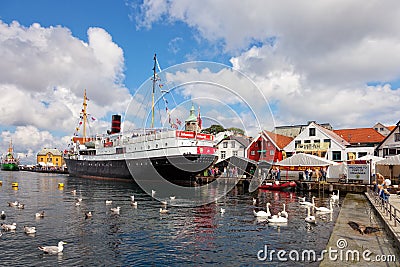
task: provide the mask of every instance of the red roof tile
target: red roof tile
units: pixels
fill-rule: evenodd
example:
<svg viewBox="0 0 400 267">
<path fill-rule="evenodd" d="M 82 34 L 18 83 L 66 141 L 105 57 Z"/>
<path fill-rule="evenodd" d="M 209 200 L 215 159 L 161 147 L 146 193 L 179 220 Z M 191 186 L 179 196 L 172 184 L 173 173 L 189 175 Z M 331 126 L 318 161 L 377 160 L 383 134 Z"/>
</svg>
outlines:
<svg viewBox="0 0 400 267">
<path fill-rule="evenodd" d="M 357 143 L 379 143 L 384 140 L 385 136 L 384 136 L 376 131 L 372 128 L 357 128 L 353 129 L 345 129 L 333 130 L 335 133 L 344 139 L 348 142 L 352 144 Z"/>
<path fill-rule="evenodd" d="M 391 131 L 392 131 L 398 126 L 395 125 L 393 126 L 386 126 L 387 129 Z"/>
<path fill-rule="evenodd" d="M 264 130 L 263 133 L 268 136 L 268 138 L 278 146 L 278 148 L 282 150 L 282 149 L 290 143 L 293 139 L 294 138 L 278 134 L 273 133 L 269 131 Z"/>
</svg>

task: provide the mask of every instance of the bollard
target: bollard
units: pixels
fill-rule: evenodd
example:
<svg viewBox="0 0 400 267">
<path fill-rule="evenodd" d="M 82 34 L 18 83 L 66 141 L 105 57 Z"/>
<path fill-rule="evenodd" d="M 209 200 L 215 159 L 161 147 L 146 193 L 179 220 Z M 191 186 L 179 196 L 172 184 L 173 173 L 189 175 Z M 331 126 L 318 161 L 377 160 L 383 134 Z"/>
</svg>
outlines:
<svg viewBox="0 0 400 267">
<path fill-rule="evenodd" d="M 58 186 L 58 187 L 61 191 L 62 189 L 63 191 L 64 185 L 63 183 L 59 183 Z"/>
</svg>

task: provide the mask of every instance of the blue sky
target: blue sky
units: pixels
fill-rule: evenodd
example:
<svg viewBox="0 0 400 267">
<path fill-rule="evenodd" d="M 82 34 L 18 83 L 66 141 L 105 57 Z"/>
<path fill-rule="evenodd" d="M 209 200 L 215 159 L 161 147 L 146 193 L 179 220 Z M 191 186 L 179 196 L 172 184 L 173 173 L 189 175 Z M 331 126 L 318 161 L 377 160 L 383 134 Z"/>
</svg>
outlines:
<svg viewBox="0 0 400 267">
<path fill-rule="evenodd" d="M 400 118 L 399 102 L 400 56 L 400 4 L 396 1 L 387 1 L 384 6 L 378 1 L 371 1 L 368 6 L 359 0 L 317 2 L 311 8 L 302 2 L 284 1 L 185 1 L 181 0 L 171 1 L 43 1 L 0 1 L 0 92 L 2 99 L 0 114 L 0 150 L 4 150 L 12 136 L 17 150 L 31 158 L 40 148 L 48 146 L 62 148 L 68 142 L 78 119 L 84 89 L 88 89 L 90 113 L 98 119 L 92 126 L 94 132 L 103 132 L 109 128 L 109 116 L 114 113 L 123 114 L 131 103 L 139 103 L 141 86 L 151 75 L 153 53 L 157 53 L 159 62 L 163 69 L 190 61 L 210 61 L 209 67 L 221 63 L 233 68 L 246 76 L 248 80 L 230 76 L 233 72 L 222 70 L 218 73 L 192 72 L 188 69 L 172 75 L 176 83 L 206 79 L 213 80 L 218 74 L 222 87 L 181 88 L 175 91 L 175 117 L 184 120 L 192 103 L 200 106 L 206 124 L 218 123 L 224 126 L 245 128 L 251 136 L 256 134 L 260 127 L 271 130 L 274 125 L 302 124 L 312 120 L 331 123 L 334 128 L 371 127 L 378 121 L 393 126 Z"/>
</svg>

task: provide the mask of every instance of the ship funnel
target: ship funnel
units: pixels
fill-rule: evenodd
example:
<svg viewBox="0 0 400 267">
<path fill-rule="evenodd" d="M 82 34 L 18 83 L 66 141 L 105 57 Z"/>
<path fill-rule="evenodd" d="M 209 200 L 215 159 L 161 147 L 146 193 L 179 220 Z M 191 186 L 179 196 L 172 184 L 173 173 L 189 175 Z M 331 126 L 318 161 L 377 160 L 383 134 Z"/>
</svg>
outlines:
<svg viewBox="0 0 400 267">
<path fill-rule="evenodd" d="M 111 134 L 118 133 L 120 132 L 121 128 L 121 115 L 112 115 L 112 121 L 111 130 Z"/>
</svg>

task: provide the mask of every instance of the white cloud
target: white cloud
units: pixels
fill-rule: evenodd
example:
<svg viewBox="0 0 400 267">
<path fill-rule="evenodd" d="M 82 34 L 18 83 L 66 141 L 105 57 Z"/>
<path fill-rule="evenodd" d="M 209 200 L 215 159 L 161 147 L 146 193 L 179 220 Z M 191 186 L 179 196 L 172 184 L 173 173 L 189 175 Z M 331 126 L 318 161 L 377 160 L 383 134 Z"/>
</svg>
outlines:
<svg viewBox="0 0 400 267">
<path fill-rule="evenodd" d="M 222 44 L 223 51 L 232 55 L 231 62 L 234 68 L 243 72 L 255 81 L 273 105 L 275 116 L 279 124 L 305 123 L 310 120 L 332 123 L 334 127 L 368 127 L 379 121 L 392 124 L 398 121 L 399 115 L 396 109 L 400 94 L 400 90 L 391 87 L 387 82 L 400 80 L 400 2 L 392 0 L 385 2 L 353 0 L 349 1 L 325 1 L 308 4 L 298 1 L 215 1 L 209 0 L 195 1 L 168 1 L 163 5 L 155 5 L 153 1 L 144 1 L 142 17 L 144 26 L 167 20 L 184 22 L 194 30 L 194 34 L 214 44 Z M 366 85 L 374 80 L 384 85 L 370 86 Z M 152 18 L 151 14 L 160 14 Z"/>
</svg>

